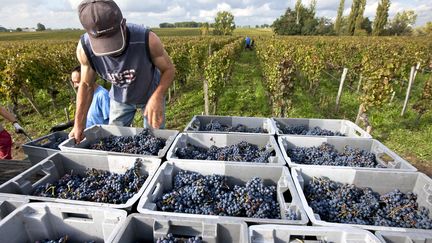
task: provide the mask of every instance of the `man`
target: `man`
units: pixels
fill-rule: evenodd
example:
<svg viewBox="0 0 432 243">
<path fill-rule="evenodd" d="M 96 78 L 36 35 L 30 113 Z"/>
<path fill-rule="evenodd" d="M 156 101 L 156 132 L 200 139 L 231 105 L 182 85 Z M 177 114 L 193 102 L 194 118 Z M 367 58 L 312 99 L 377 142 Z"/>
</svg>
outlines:
<svg viewBox="0 0 432 243">
<path fill-rule="evenodd" d="M 0 160 L 8 159 L 12 159 L 11 149 L 12 147 L 12 139 L 9 133 L 5 130 L 1 124 L 0 125 Z M 11 114 L 8 110 L 1 106 L 0 107 L 0 115 L 13 124 L 16 133 L 22 133 L 24 132 L 23 128 L 19 125 L 14 115 Z"/>
<path fill-rule="evenodd" d="M 245 49 L 249 49 L 252 50 L 252 40 L 248 35 L 245 39 Z"/>
<path fill-rule="evenodd" d="M 137 109 L 144 109 L 143 116 L 146 123 L 155 128 L 162 127 L 164 120 L 164 103 L 165 95 L 174 78 L 175 69 L 159 38 L 152 32 L 141 26 L 133 24 L 127 24 L 117 4 L 111 0 L 84 0 L 78 7 L 80 21 L 86 31 L 77 46 L 77 57 L 81 64 L 81 80 L 77 96 L 77 109 L 75 119 L 75 124 L 70 136 L 75 138 L 77 144 L 82 141 L 84 126 L 88 109 L 92 99 L 93 84 L 97 74 L 107 81 L 113 84 L 110 91 L 111 102 L 110 111 L 110 124 L 125 126 L 130 126 L 132 122 Z"/>
</svg>

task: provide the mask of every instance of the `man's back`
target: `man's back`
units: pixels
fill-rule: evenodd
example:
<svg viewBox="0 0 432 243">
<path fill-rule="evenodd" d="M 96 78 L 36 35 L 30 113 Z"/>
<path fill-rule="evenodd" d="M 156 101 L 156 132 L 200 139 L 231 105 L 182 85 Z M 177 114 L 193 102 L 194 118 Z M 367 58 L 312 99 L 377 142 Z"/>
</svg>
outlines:
<svg viewBox="0 0 432 243">
<path fill-rule="evenodd" d="M 86 126 L 87 128 L 94 125 L 99 124 L 108 124 L 109 120 L 110 99 L 108 91 L 104 88 L 102 86 L 98 85 L 94 92 L 93 99 L 87 115 L 87 122 Z"/>
</svg>

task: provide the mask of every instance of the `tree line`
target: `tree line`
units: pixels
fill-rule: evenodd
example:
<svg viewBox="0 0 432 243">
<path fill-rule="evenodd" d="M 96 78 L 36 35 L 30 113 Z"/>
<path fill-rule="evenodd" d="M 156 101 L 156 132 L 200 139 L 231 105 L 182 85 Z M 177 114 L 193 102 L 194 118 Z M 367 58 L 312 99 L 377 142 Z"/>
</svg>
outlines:
<svg viewBox="0 0 432 243">
<path fill-rule="evenodd" d="M 330 18 L 316 16 L 316 0 L 312 0 L 309 6 L 305 6 L 301 0 L 297 0 L 294 9 L 288 8 L 285 13 L 273 22 L 272 26 L 276 34 L 283 35 L 336 35 L 359 36 L 365 36 L 369 35 L 378 36 L 390 36 L 413 35 L 411 34 L 423 35 L 432 34 L 432 22 L 428 22 L 425 26 L 414 30 L 413 26 L 417 19 L 417 14 L 412 10 L 406 10 L 399 12 L 391 19 L 389 17 L 389 11 L 391 4 L 390 0 L 380 0 L 376 12 L 373 22 L 367 17 L 363 17 L 366 5 L 366 0 L 353 0 L 350 13 L 347 17 L 343 15 L 345 7 L 345 0 L 341 0 L 337 12 L 337 16 L 334 22 Z"/>
</svg>

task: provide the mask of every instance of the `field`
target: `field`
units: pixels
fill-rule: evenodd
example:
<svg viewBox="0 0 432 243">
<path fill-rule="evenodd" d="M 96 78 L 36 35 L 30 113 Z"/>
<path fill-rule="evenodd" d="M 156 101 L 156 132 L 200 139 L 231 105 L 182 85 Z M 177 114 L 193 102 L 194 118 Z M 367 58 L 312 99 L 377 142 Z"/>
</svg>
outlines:
<svg viewBox="0 0 432 243">
<path fill-rule="evenodd" d="M 403 117 L 400 116 L 406 89 L 406 78 L 401 78 L 402 81 L 394 84 L 395 95 L 392 102 L 384 101 L 367 112 L 372 128 L 372 136 L 409 161 L 422 171 L 432 175 L 432 115 L 430 111 L 422 116 L 418 124 L 416 123 L 417 113 L 411 106 L 421 98 L 425 81 L 431 78 L 430 69 L 422 67 L 414 83 L 407 112 Z M 227 115 L 268 117 L 275 116 L 275 90 L 270 89 L 268 78 L 260 57 L 256 50 L 242 51 L 235 55 L 235 61 L 229 68 L 230 74 L 221 87 L 210 98 L 217 102 L 216 115 Z M 284 114 L 290 117 L 325 118 L 333 118 L 355 120 L 363 93 L 356 91 L 359 76 L 350 76 L 344 88 L 339 112 L 335 112 L 335 102 L 338 90 L 340 77 L 342 72 L 340 68 L 325 69 L 322 67 L 317 80 L 317 85 L 311 93 L 308 72 L 316 70 L 298 70 L 296 76 L 297 83 L 289 93 L 289 97 L 282 95 L 283 101 L 291 101 L 291 108 Z M 74 60 L 64 56 L 65 69 L 59 69 L 64 75 L 35 72 L 32 65 L 28 67 L 39 78 L 50 75 L 48 80 L 62 89 L 53 102 L 47 89 L 32 89 L 32 97 L 43 115 L 36 114 L 27 97 L 19 96 L 17 110 L 23 125 L 33 138 L 47 134 L 52 126 L 66 121 L 65 108 L 69 117 L 73 117 L 74 107 L 74 93 L 67 83 L 69 66 L 73 65 Z M 182 130 L 192 116 L 204 113 L 203 86 L 204 77 L 199 75 L 203 68 L 202 62 L 198 72 L 179 73 L 185 75 L 185 82 L 176 81 L 176 91 L 172 90 L 171 98 L 168 102 L 166 116 L 167 128 Z M 28 40 L 41 41 L 53 41 L 54 45 L 67 41 L 67 53 L 73 53 L 74 46 L 82 31 L 61 31 L 63 32 L 27 33 L 0 33 L 0 45 L 22 43 Z M 197 43 L 207 50 L 209 45 L 193 38 L 199 34 L 199 29 L 153 29 L 160 35 L 179 70 L 189 70 L 180 62 L 186 57 L 175 48 L 181 45 L 182 39 L 167 40 L 171 38 L 189 38 L 192 43 Z M 234 34 L 234 39 L 227 42 L 233 42 L 235 38 L 247 35 L 259 37 L 256 42 L 269 43 L 272 32 L 265 29 L 238 29 Z M 26 142 L 25 137 L 15 135 L 14 159 L 24 158 L 20 145 Z M 5 105 L 11 104 L 2 93 L 0 101 Z M 324 57 L 322 60 L 327 60 L 327 49 L 321 45 Z M 137 115 L 134 125 L 139 126 L 143 123 Z M 217 43 L 215 38 L 207 41 Z M 5 127 L 12 132 L 10 124 Z M 405 40 L 397 41 L 403 44 Z M 400 76 L 406 77 L 406 73 Z"/>
</svg>

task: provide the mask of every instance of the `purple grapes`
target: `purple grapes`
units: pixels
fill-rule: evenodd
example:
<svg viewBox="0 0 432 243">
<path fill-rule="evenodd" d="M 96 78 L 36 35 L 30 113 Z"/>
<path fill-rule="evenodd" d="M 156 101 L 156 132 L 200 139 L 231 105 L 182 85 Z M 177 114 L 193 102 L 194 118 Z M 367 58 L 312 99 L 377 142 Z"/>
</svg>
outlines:
<svg viewBox="0 0 432 243">
<path fill-rule="evenodd" d="M 277 125 L 283 134 L 303 135 L 314 136 L 345 136 L 345 135 L 339 132 L 333 132 L 329 130 L 323 129 L 317 126 L 316 127 L 310 128 L 308 126 L 302 125 L 285 125 L 285 126 L 278 123 Z"/>
<path fill-rule="evenodd" d="M 256 145 L 252 144 L 243 141 L 237 144 L 223 147 L 212 146 L 207 149 L 189 144 L 183 148 L 178 148 L 175 152 L 176 156 L 181 159 L 209 160 L 230 161 L 240 161 L 247 162 L 264 163 L 268 163 L 268 159 L 275 154 L 274 149 L 270 147 L 264 147 L 260 148 Z"/>
<path fill-rule="evenodd" d="M 296 147 L 292 149 L 288 149 L 287 153 L 291 160 L 296 163 L 301 164 L 317 165 L 336 166 L 360 167 L 379 168 L 386 168 L 386 167 L 378 163 L 374 154 L 365 150 L 354 148 L 349 146 L 345 146 L 343 152 L 338 152 L 333 145 L 327 143 L 323 143 L 317 147 Z"/>
<path fill-rule="evenodd" d="M 410 192 L 404 193 L 397 189 L 382 195 L 380 195 L 369 188 L 359 188 L 351 184 L 343 184 L 332 181 L 327 178 L 314 178 L 304 187 L 304 192 L 310 206 L 314 212 L 318 214 L 322 220 L 332 222 L 350 224 L 372 225 L 379 226 L 426 229 L 432 229 L 432 218 L 429 217 L 429 209 L 419 206 L 417 202 L 417 194 Z"/>
<path fill-rule="evenodd" d="M 165 236 L 159 238 L 156 242 L 157 243 L 203 243 L 202 238 L 203 237 L 198 236 L 186 238 L 184 237 L 174 237 L 174 235 L 170 233 Z"/>
<path fill-rule="evenodd" d="M 210 123 L 206 124 L 204 128 L 202 129 L 201 130 L 198 126 L 193 130 L 198 131 L 205 131 L 226 132 L 233 132 L 252 133 L 267 133 L 269 132 L 265 129 L 260 127 L 254 128 L 250 128 L 242 124 L 239 124 L 235 126 L 224 125 L 220 123 L 217 121 L 211 121 Z"/>
<path fill-rule="evenodd" d="M 137 193 L 146 180 L 148 175 L 142 173 L 140 169 L 142 166 L 142 159 L 137 159 L 133 167 L 127 170 L 125 174 L 110 173 L 112 172 L 93 169 L 87 169 L 84 175 L 76 174 L 72 172 L 70 174 L 66 174 L 56 182 L 38 186 L 33 193 L 34 196 L 49 197 L 74 200 L 78 200 L 116 204 L 124 204 L 136 193 Z"/>
<path fill-rule="evenodd" d="M 259 218 L 268 218 L 275 219 L 280 218 L 279 207 L 276 195 L 277 195 L 276 186 L 265 186 L 262 179 L 256 177 L 251 179 L 244 185 L 235 185 L 231 187 L 227 184 L 225 177 L 220 175 L 209 175 L 205 176 L 195 172 L 185 171 L 180 171 L 174 178 L 173 189 L 165 193 L 156 202 L 159 211 L 195 214 Z"/>
<path fill-rule="evenodd" d="M 95 143 L 90 145 L 89 149 L 108 151 L 115 152 L 136 154 L 151 155 L 156 156 L 162 148 L 164 148 L 166 144 L 166 140 L 162 138 L 155 137 L 148 129 L 144 129 L 141 133 L 133 136 L 113 136 L 113 135 L 101 139 Z"/>
</svg>

